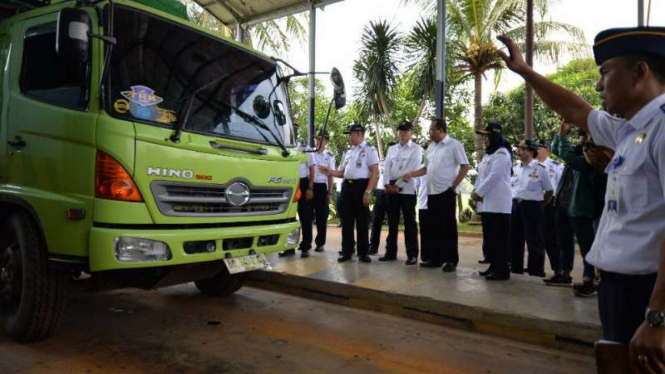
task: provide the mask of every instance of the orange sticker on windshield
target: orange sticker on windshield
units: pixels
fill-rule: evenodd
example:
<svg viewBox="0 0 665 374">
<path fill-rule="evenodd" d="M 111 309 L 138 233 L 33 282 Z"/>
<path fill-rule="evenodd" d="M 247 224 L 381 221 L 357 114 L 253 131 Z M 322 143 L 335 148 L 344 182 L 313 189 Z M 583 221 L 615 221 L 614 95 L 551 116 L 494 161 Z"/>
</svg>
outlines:
<svg viewBox="0 0 665 374">
<path fill-rule="evenodd" d="M 128 112 L 130 109 L 130 104 L 127 100 L 123 99 L 119 99 L 114 102 L 113 106 L 115 111 L 120 114 L 124 114 Z"/>
<path fill-rule="evenodd" d="M 176 116 L 175 111 L 159 108 L 158 109 L 159 116 L 156 120 L 161 123 L 165 123 L 170 124 L 174 123 L 178 120 Z"/>
</svg>

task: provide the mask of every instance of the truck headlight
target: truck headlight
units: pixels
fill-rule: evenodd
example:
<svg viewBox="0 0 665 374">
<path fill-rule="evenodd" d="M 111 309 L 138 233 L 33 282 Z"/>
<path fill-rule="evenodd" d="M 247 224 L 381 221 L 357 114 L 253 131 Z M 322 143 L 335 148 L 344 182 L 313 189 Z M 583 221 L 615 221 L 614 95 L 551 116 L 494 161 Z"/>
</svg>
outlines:
<svg viewBox="0 0 665 374">
<path fill-rule="evenodd" d="M 285 246 L 290 247 L 288 246 L 293 246 L 297 245 L 300 237 L 300 229 L 299 227 L 295 229 L 292 232 L 287 235 Z"/>
<path fill-rule="evenodd" d="M 124 237 L 116 237 L 114 249 L 116 259 L 121 262 L 150 262 L 167 261 L 172 258 L 171 251 L 166 243 L 159 241 L 138 238 Z"/>
</svg>

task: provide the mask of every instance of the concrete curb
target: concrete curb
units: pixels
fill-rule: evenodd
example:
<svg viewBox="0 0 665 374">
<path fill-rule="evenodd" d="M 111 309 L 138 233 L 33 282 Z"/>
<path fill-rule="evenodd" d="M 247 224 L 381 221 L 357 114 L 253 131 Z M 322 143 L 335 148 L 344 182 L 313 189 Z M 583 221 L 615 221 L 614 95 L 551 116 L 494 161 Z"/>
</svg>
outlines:
<svg viewBox="0 0 665 374">
<path fill-rule="evenodd" d="M 485 308 L 476 307 L 433 299 L 429 297 L 408 295 L 370 289 L 348 284 L 271 271 L 248 272 L 247 285 L 266 290 L 284 293 L 350 307 L 386 313 L 397 316 L 450 327 L 507 338 L 524 342 L 577 353 L 593 355 L 593 343 L 601 337 L 601 330 L 599 325 L 590 324 L 573 321 L 559 321 L 549 320 L 533 315 L 518 315 Z"/>
</svg>

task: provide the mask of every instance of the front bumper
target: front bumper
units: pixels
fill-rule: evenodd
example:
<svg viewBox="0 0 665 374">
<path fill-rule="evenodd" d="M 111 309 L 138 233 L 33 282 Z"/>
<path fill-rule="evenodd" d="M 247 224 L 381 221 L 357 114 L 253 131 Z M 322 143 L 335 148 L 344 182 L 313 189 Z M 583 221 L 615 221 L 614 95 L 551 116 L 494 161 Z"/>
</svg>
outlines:
<svg viewBox="0 0 665 374">
<path fill-rule="evenodd" d="M 297 244 L 287 243 L 287 235 L 300 227 L 296 221 L 272 225 L 239 227 L 216 228 L 170 229 L 128 229 L 95 227 L 91 229 L 89 243 L 89 264 L 91 272 L 120 269 L 146 268 L 198 263 L 225 259 L 229 256 L 236 257 L 248 255 L 252 251 L 256 253 L 271 253 L 295 248 Z M 145 262 L 121 262 L 116 258 L 114 249 L 116 238 L 127 237 L 146 239 L 163 242 L 167 244 L 171 252 L 171 259 L 167 261 Z M 196 242 L 199 241 L 215 241 L 217 250 L 211 253 L 199 253 L 189 254 L 185 252 L 184 246 L 185 242 Z M 223 250 L 223 242 L 227 239 L 239 239 L 241 238 L 251 238 L 251 246 L 247 248 Z M 269 236 L 279 234 L 279 238 L 275 244 L 258 246 L 259 237 Z"/>
</svg>

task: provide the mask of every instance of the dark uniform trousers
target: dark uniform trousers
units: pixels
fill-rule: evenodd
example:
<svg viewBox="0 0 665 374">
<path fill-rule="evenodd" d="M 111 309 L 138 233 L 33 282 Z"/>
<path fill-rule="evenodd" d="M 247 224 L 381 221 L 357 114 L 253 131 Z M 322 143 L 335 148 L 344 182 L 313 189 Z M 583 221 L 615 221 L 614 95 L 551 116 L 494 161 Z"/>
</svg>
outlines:
<svg viewBox="0 0 665 374">
<path fill-rule="evenodd" d="M 420 248 L 421 252 L 421 261 L 425 262 L 429 260 L 432 249 L 434 245 L 433 238 L 433 221 L 429 213 L 429 209 L 419 209 L 418 213 L 419 217 Z"/>
<path fill-rule="evenodd" d="M 354 225 L 357 230 L 357 252 L 359 257 L 367 256 L 369 248 L 368 227 L 369 209 L 363 203 L 363 199 L 369 180 L 370 179 L 357 179 L 351 180 L 345 179 L 342 191 L 342 246 L 342 255 L 350 257 L 353 253 L 356 242 L 354 238 Z"/>
<path fill-rule="evenodd" d="M 529 275 L 538 276 L 544 276 L 544 264 L 545 256 L 544 251 L 543 226 L 544 202 L 540 201 L 513 199 L 513 204 L 511 218 L 510 240 L 511 254 L 511 270 L 513 273 L 522 274 L 524 263 L 524 242 L 526 241 L 528 252 L 527 270 Z"/>
<path fill-rule="evenodd" d="M 586 255 L 590 250 L 595 237 L 593 222 L 592 218 L 578 217 L 569 217 L 566 207 L 556 206 L 556 228 L 559 239 L 560 254 L 561 258 L 559 271 L 572 271 L 574 266 L 575 246 L 574 238 L 577 237 L 577 239 L 583 259 L 584 267 L 583 278 L 595 279 L 595 268 L 586 261 Z"/>
<path fill-rule="evenodd" d="M 599 305 L 599 311 L 603 332 L 604 339 L 622 343 L 629 343 L 637 329 L 645 319 L 645 315 L 656 280 L 657 273 L 646 275 L 627 275 L 602 271 L 598 293 Z"/>
<path fill-rule="evenodd" d="M 397 243 L 399 227 L 400 210 L 404 218 L 404 232 L 407 256 L 410 258 L 418 258 L 418 237 L 415 213 L 415 207 L 417 198 L 415 195 L 403 194 L 387 194 L 389 227 L 389 232 L 386 243 L 386 251 L 385 256 L 389 258 L 395 258 L 397 254 Z"/>
<path fill-rule="evenodd" d="M 556 231 L 555 211 L 554 202 L 554 201 L 544 207 L 543 227 L 545 250 L 550 262 L 551 268 L 555 273 L 560 271 L 560 249 Z"/>
<path fill-rule="evenodd" d="M 327 224 L 330 208 L 327 199 L 328 188 L 326 183 L 313 183 L 313 197 L 312 201 L 313 215 L 316 221 L 317 233 L 315 240 L 316 246 L 324 246 L 326 242 L 327 228 Z"/>
<path fill-rule="evenodd" d="M 484 212 L 479 215 L 481 216 L 483 240 L 483 249 L 487 251 L 486 258 L 490 260 L 490 271 L 497 272 L 503 274 L 508 274 L 510 270 L 509 260 L 510 256 L 509 240 L 510 226 L 510 214 Z"/>
<path fill-rule="evenodd" d="M 377 254 L 379 245 L 380 245 L 381 231 L 386 214 L 386 208 L 387 208 L 385 191 L 377 188 L 374 192 L 375 200 L 374 207 L 372 213 L 372 223 L 369 252 L 371 254 Z"/>
<path fill-rule="evenodd" d="M 302 251 L 307 251 L 311 250 L 313 229 L 312 226 L 312 203 L 305 198 L 305 193 L 309 187 L 309 178 L 301 178 L 299 187 L 302 193 L 301 197 L 298 201 L 297 211 L 301 226 L 302 239 L 298 248 Z"/>
<path fill-rule="evenodd" d="M 428 210 L 433 222 L 432 225 L 432 240 L 434 244 L 431 251 L 429 260 L 438 263 L 451 263 L 456 266 L 459 262 L 458 247 L 458 238 L 456 214 L 456 195 L 453 189 L 449 189 L 439 194 L 432 195 L 428 195 Z"/>
</svg>

